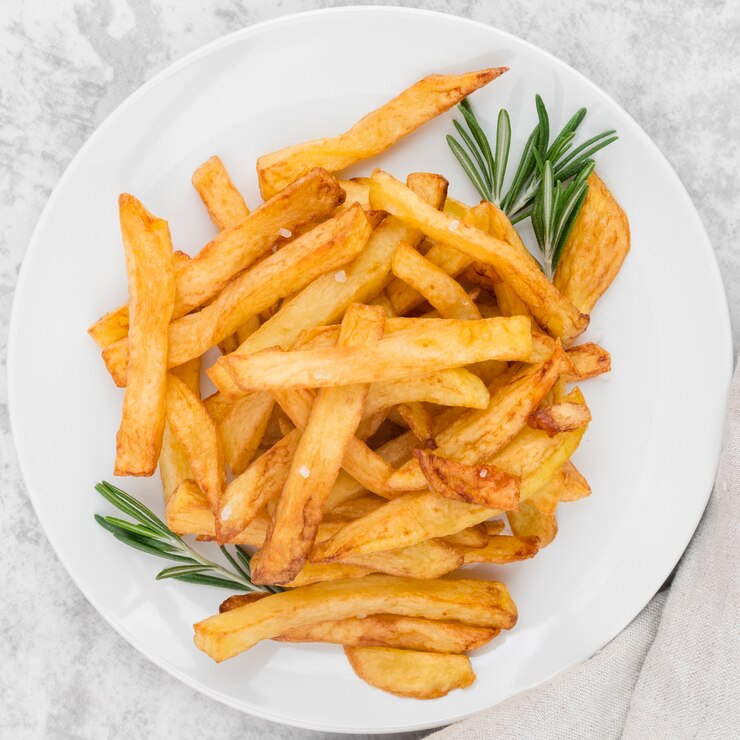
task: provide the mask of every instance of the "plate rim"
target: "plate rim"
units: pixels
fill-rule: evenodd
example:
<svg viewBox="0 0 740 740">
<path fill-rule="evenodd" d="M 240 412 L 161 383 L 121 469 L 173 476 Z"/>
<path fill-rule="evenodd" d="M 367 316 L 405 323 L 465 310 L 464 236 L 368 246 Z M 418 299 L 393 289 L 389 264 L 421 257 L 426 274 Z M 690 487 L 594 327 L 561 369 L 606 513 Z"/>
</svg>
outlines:
<svg viewBox="0 0 740 740">
<path fill-rule="evenodd" d="M 728 394 L 733 371 L 734 355 L 729 306 L 716 253 L 703 221 L 683 182 L 662 151 L 631 115 L 608 93 L 575 68 L 537 45 L 488 23 L 430 9 L 377 5 L 354 5 L 301 11 L 263 20 L 228 33 L 194 49 L 165 67 L 131 93 L 103 119 L 74 155 L 52 190 L 33 230 L 23 257 L 14 290 L 8 327 L 7 357 L 8 408 L 11 436 L 24 486 L 42 530 L 73 583 L 108 624 L 144 657 L 192 689 L 241 712 L 284 725 L 324 732 L 359 734 L 365 733 L 382 734 L 432 729 L 441 726 L 436 722 L 423 721 L 381 729 L 333 726 L 281 716 L 230 698 L 194 679 L 166 660 L 149 652 L 134 634 L 125 627 L 80 584 L 75 574 L 67 565 L 66 558 L 58 552 L 49 534 L 36 497 L 27 483 L 27 466 L 15 441 L 17 404 L 13 401 L 16 382 L 14 370 L 18 329 L 18 297 L 25 288 L 28 258 L 40 248 L 44 226 L 64 186 L 95 141 L 114 120 L 153 88 L 215 50 L 260 33 L 273 26 L 295 23 L 314 16 L 366 14 L 417 15 L 483 29 L 523 46 L 546 60 L 552 67 L 567 71 L 618 109 L 630 123 L 634 132 L 655 154 L 662 168 L 678 187 L 677 191 L 694 214 L 703 239 L 701 248 L 718 301 L 723 327 L 715 327 L 718 335 L 725 335 L 716 362 L 725 366 L 725 398 Z M 640 607 L 633 610 L 627 622 L 612 634 L 595 651 L 574 659 L 539 681 L 531 682 L 508 693 L 493 704 L 477 710 L 460 712 L 445 720 L 446 725 L 455 723 L 547 683 L 557 676 L 586 661 L 623 631 L 645 607 L 679 563 L 699 524 L 713 489 L 713 482 L 703 496 L 695 496 L 698 514 L 678 557 L 663 576 L 657 590 L 647 589 L 643 599 L 634 600 Z M 722 448 L 714 451 L 713 480 L 716 475 Z"/>
</svg>

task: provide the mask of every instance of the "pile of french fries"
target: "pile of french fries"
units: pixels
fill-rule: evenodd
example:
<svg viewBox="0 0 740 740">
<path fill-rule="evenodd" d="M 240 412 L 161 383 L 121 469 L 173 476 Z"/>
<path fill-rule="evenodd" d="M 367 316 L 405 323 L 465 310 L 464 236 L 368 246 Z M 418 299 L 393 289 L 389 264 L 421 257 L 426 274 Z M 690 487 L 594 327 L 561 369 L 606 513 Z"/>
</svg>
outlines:
<svg viewBox="0 0 740 740">
<path fill-rule="evenodd" d="M 193 257 L 173 250 L 167 222 L 150 214 L 133 195 L 121 195 L 119 207 L 130 294 L 129 302 L 103 316 L 89 329 L 117 386 L 126 386 L 114 473 L 150 477 L 159 465 L 169 527 L 179 533 L 257 548 L 251 564 L 254 583 L 285 586 L 284 592 L 231 596 L 216 614 L 195 625 L 195 645 L 219 662 L 266 640 L 339 643 L 357 674 L 371 685 L 401 696 L 431 699 L 471 684 L 475 677 L 466 654 L 516 625 L 517 609 L 503 583 L 460 577 L 460 569 L 475 563 L 505 564 L 533 557 L 557 535 L 556 506 L 590 495 L 589 485 L 571 461 L 592 417 L 580 390 L 569 385 L 610 371 L 610 354 L 594 343 L 577 344 L 591 310 L 615 276 L 630 247 L 627 219 L 603 182 L 593 173 L 586 201 L 565 249 L 553 282 L 549 282 L 503 212 L 487 201 L 470 207 L 447 196 L 447 181 L 439 174 L 416 172 L 401 182 L 378 168 L 367 178 L 340 180 L 334 173 L 378 153 L 500 75 L 505 69 L 425 78 L 339 136 L 305 143 L 261 157 L 256 164 L 264 203 L 251 212 L 217 156 L 197 169 L 192 180 L 219 233 Z M 222 356 L 204 371 L 218 390 L 202 398 L 201 357 L 216 345 Z"/>
</svg>

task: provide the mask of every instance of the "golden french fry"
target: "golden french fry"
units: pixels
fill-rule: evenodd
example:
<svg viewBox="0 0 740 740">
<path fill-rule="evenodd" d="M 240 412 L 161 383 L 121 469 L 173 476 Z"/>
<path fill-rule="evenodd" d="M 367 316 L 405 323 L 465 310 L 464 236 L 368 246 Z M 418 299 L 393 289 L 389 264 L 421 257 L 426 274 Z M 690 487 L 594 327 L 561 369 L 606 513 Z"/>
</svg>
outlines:
<svg viewBox="0 0 740 740">
<path fill-rule="evenodd" d="M 199 397 L 176 375 L 169 373 L 167 377 L 166 406 L 167 421 L 175 437 L 183 448 L 196 482 L 206 496 L 213 511 L 217 511 L 226 482 L 224 458 L 216 426 Z"/>
<path fill-rule="evenodd" d="M 300 431 L 294 429 L 260 456 L 241 474 L 228 485 L 221 499 L 221 503 L 216 522 L 216 530 L 219 541 L 223 543 L 229 540 L 245 529 L 266 504 L 278 498 L 288 477 L 292 460 L 298 445 L 301 435 Z"/>
<path fill-rule="evenodd" d="M 578 381 L 599 376 L 611 370 L 611 366 L 610 353 L 595 343 L 586 343 L 569 349 L 567 353 L 575 368 L 576 374 L 567 377 L 567 381 Z"/>
<path fill-rule="evenodd" d="M 218 430 L 226 459 L 233 474 L 239 476 L 253 460 L 266 429 L 274 406 L 274 400 L 269 393 L 254 393 L 235 401 L 225 416 L 218 424 Z"/>
<path fill-rule="evenodd" d="M 385 499 L 371 493 L 347 500 L 341 502 L 325 513 L 324 520 L 335 520 L 350 521 L 365 515 L 377 509 L 385 503 Z"/>
<path fill-rule="evenodd" d="M 427 449 L 415 449 L 414 454 L 432 491 L 448 499 L 455 499 L 506 511 L 518 509 L 519 501 L 519 479 L 491 465 L 468 465 L 436 455 Z"/>
<path fill-rule="evenodd" d="M 308 285 L 286 305 L 267 321 L 236 350 L 237 354 L 248 355 L 263 349 L 279 346 L 287 350 L 296 343 L 302 331 L 338 320 L 351 302 L 367 302 L 382 289 L 390 274 L 392 254 L 397 243 L 404 239 L 415 245 L 421 239 L 421 233 L 395 218 L 388 218 L 375 229 L 366 246 L 353 262 L 337 272 L 321 276 Z M 448 182 L 439 176 L 413 172 L 407 179 L 408 186 L 425 201 L 436 207 L 444 201 Z M 217 363 L 210 371 L 211 378 L 231 395 L 236 396 L 241 392 L 227 371 Z"/>
<path fill-rule="evenodd" d="M 378 305 L 382 307 L 385 313 L 388 318 L 394 318 L 398 316 L 384 289 L 371 301 L 371 305 Z"/>
<path fill-rule="evenodd" d="M 418 291 L 439 313 L 441 317 L 465 320 L 481 319 L 481 314 L 464 289 L 443 270 L 435 265 L 420 254 L 408 243 L 401 241 L 393 254 L 392 269 L 394 275 Z"/>
<path fill-rule="evenodd" d="M 331 538 L 315 546 L 311 556 L 312 562 L 332 562 L 352 555 L 406 547 L 431 538 L 448 536 L 500 514 L 498 510 L 441 497 L 432 492 L 402 494 L 374 512 L 347 524 Z M 511 443 L 487 461 L 501 470 L 520 477 L 520 504 L 548 482 L 569 458 L 578 446 L 586 427 L 550 437 L 545 433 L 525 426 Z M 579 390 L 575 389 L 567 399 L 584 402 Z"/>
<path fill-rule="evenodd" d="M 344 202 L 339 208 L 346 208 L 355 203 L 359 203 L 365 210 L 369 210 L 369 178 L 358 177 L 347 180 L 339 180 L 339 184 L 345 192 L 346 198 Z"/>
<path fill-rule="evenodd" d="M 516 536 L 524 538 L 529 537 L 537 539 L 542 549 L 551 543 L 557 534 L 558 528 L 555 515 L 543 512 L 531 502 L 524 502 L 517 512 L 508 512 L 507 516 L 512 531 Z"/>
<path fill-rule="evenodd" d="M 422 79 L 382 106 L 364 117 L 346 132 L 336 137 L 319 139 L 283 149 L 260 157 L 257 162 L 257 169 L 262 196 L 267 199 L 313 167 L 324 167 L 332 172 L 342 170 L 355 163 L 379 154 L 428 121 L 451 108 L 473 92 L 487 84 L 508 70 L 504 67 L 478 71 L 460 75 L 433 75 Z"/>
<path fill-rule="evenodd" d="M 239 223 L 223 231 L 191 260 L 179 265 L 175 276 L 176 294 L 173 318 L 180 317 L 217 295 L 238 273 L 251 265 L 277 242 L 281 228 L 290 229 L 328 213 L 344 199 L 344 192 L 334 178 L 322 170 L 314 170 L 262 205 Z M 99 337 L 104 336 L 106 340 L 104 347 L 112 343 L 113 327 L 118 327 L 120 332 L 128 323 L 128 306 L 123 306 L 105 315 L 87 331 L 100 343 Z M 122 333 L 116 339 L 124 338 L 127 333 Z"/>
<path fill-rule="evenodd" d="M 275 594 L 229 612 L 212 616 L 194 625 L 195 645 L 219 663 L 250 648 L 262 640 L 276 637 L 289 630 L 332 619 L 341 619 L 381 613 L 457 621 L 476 626 L 509 629 L 515 624 L 517 617 L 516 608 L 503 583 L 475 580 L 421 580 L 379 575 L 370 575 L 357 579 L 319 583 Z"/>
<path fill-rule="evenodd" d="M 423 447 L 436 450 L 437 444 L 434 437 L 433 422 L 430 412 L 427 409 L 421 402 L 414 402 L 399 405 L 396 410 L 401 418 L 419 441 Z"/>
<path fill-rule="evenodd" d="M 559 502 L 571 502 L 579 500 L 591 494 L 591 487 L 583 476 L 573 464 L 570 460 L 561 469 L 551 482 L 552 487 L 555 489 Z"/>
<path fill-rule="evenodd" d="M 168 365 L 173 367 L 201 354 L 235 331 L 248 319 L 271 305 L 280 298 L 304 286 L 320 275 L 337 268 L 351 260 L 363 247 L 371 233 L 370 226 L 360 207 L 356 205 L 294 240 L 285 247 L 242 273 L 225 288 L 212 303 L 198 312 L 173 321 L 169 329 L 169 348 Z M 125 338 L 106 348 L 103 353 L 108 368 L 118 385 L 125 383 L 125 371 L 128 348 Z"/>
<path fill-rule="evenodd" d="M 186 454 L 180 443 L 173 434 L 167 422 L 164 431 L 159 461 L 159 467 L 165 501 L 167 502 L 179 484 L 183 481 L 192 478 L 193 474 Z M 200 357 L 173 369 L 173 373 L 179 377 L 192 390 L 194 394 L 200 397 Z"/>
<path fill-rule="evenodd" d="M 363 680 L 370 685 L 401 697 L 420 699 L 434 699 L 447 695 L 451 690 L 464 688 L 472 684 L 476 677 L 467 656 L 382 647 L 359 647 L 345 646 L 344 651 L 355 673 Z"/>
<path fill-rule="evenodd" d="M 479 563 L 487 563 L 504 564 L 529 559 L 535 556 L 540 548 L 540 540 L 536 537 L 526 537 L 503 535 L 494 535 L 489 538 L 487 544 L 481 548 L 465 548 L 464 553 L 464 564 Z"/>
<path fill-rule="evenodd" d="M 531 428 L 544 430 L 550 437 L 558 433 L 578 428 L 591 422 L 591 415 L 588 407 L 577 403 L 560 402 L 540 407 L 529 416 L 527 423 Z"/>
<path fill-rule="evenodd" d="M 114 474 L 119 475 L 151 476 L 156 468 L 161 448 L 165 424 L 166 362 L 168 347 L 167 329 L 174 305 L 175 286 L 171 239 L 168 224 L 150 214 L 134 196 L 124 194 L 119 197 L 120 222 L 125 254 L 133 321 L 131 327 L 131 353 L 127 366 L 133 380 L 124 397 L 122 417 L 116 440 L 116 456 Z"/>
<path fill-rule="evenodd" d="M 347 563 L 314 564 L 306 562 L 293 579 L 283 584 L 287 588 L 295 588 L 321 582 L 359 578 L 374 573 L 373 569 Z M 250 564 L 252 572 L 260 567 L 261 555 L 262 551 L 258 551 L 251 560 Z"/>
<path fill-rule="evenodd" d="M 214 224 L 221 230 L 231 227 L 246 217 L 250 212 L 241 194 L 233 184 L 229 174 L 219 156 L 213 156 L 196 169 L 192 177 L 192 183 L 203 201 Z"/>
<path fill-rule="evenodd" d="M 606 186 L 596 173 L 592 173 L 588 179 L 588 190 L 585 200 L 563 249 L 553 281 L 558 290 L 584 313 L 589 313 L 617 275 L 630 249 L 630 229 L 627 217 Z"/>
<path fill-rule="evenodd" d="M 313 545 L 326 501 L 335 482 L 349 443 L 359 423 L 368 389 L 366 384 L 322 389 L 317 395 L 291 464 L 290 472 L 277 504 L 276 511 L 258 562 L 252 566 L 252 579 L 257 583 L 283 584 L 293 580 L 306 562 L 309 551 Z M 351 304 L 345 313 L 338 343 L 338 347 L 350 347 L 377 341 L 384 335 L 385 315 L 381 308 L 360 304 Z"/>
<path fill-rule="evenodd" d="M 372 174 L 370 195 L 372 207 L 387 211 L 419 229 L 427 236 L 465 253 L 474 259 L 493 266 L 501 277 L 527 305 L 535 319 L 550 332 L 566 341 L 572 340 L 584 331 L 588 324 L 588 316 L 582 313 L 549 282 L 529 252 L 517 248 L 478 229 L 470 227 L 425 204 L 402 184 L 386 173 L 376 169 Z"/>
<path fill-rule="evenodd" d="M 446 536 L 442 539 L 449 544 L 459 547 L 467 548 L 482 548 L 486 546 L 489 538 L 489 533 L 487 527 L 488 521 L 480 524 L 469 527 L 457 533 Z M 500 526 L 503 528 L 503 521 Z"/>
<path fill-rule="evenodd" d="M 506 319 L 498 318 L 473 321 L 455 321 L 433 328 L 426 325 L 387 336 L 375 343 L 360 346 L 341 348 L 337 347 L 287 352 L 268 350 L 250 356 L 232 355 L 220 358 L 218 362 L 230 372 L 234 381 L 244 390 L 275 389 L 290 387 L 310 388 L 394 380 L 419 372 L 428 373 L 490 359 L 519 360 L 531 353 L 530 321 L 523 317 L 512 317 Z"/>
<path fill-rule="evenodd" d="M 466 412 L 435 437 L 438 445 L 437 454 L 470 465 L 479 463 L 494 454 L 511 440 L 526 423 L 527 419 L 548 392 L 558 377 L 563 353 L 560 347 L 556 346 L 555 351 L 543 362 L 527 367 L 514 381 L 500 387 L 493 394 L 486 410 Z M 390 477 L 386 484 L 389 491 L 411 491 L 425 488 L 427 482 L 417 460 L 411 460 L 403 466 Z"/>
</svg>

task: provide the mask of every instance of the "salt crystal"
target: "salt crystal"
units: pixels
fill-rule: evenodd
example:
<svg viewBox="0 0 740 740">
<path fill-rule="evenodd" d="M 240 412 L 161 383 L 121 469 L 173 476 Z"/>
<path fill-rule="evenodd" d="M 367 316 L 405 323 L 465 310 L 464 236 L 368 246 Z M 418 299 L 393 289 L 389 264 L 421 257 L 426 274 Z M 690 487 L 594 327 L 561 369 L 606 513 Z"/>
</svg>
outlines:
<svg viewBox="0 0 740 740">
<path fill-rule="evenodd" d="M 480 470 L 479 475 L 480 478 L 486 478 L 488 474 L 488 473 L 487 469 L 484 468 Z"/>
<path fill-rule="evenodd" d="M 321 371 L 314 371 L 313 376 L 315 380 L 331 380 L 331 375 L 328 373 Z"/>
<path fill-rule="evenodd" d="M 230 505 L 226 505 L 221 511 L 221 512 L 220 516 L 222 521 L 226 521 L 231 516 L 232 512 L 232 508 Z"/>
<path fill-rule="evenodd" d="M 278 247 L 277 245 L 273 245 L 271 249 L 271 250 L 273 254 L 277 252 L 278 251 Z"/>
<path fill-rule="evenodd" d="M 346 282 L 347 276 L 346 278 L 346 273 L 344 270 L 340 270 L 334 274 L 334 278 L 336 282 L 341 283 L 342 283 Z"/>
<path fill-rule="evenodd" d="M 281 228 L 278 233 L 282 237 L 286 238 L 290 238 L 292 235 L 292 231 L 288 229 L 284 228 Z"/>
<path fill-rule="evenodd" d="M 460 222 L 456 219 L 452 220 L 451 220 L 447 228 L 451 231 L 455 231 L 458 227 Z"/>
<path fill-rule="evenodd" d="M 308 467 L 304 465 L 299 469 L 299 474 L 305 479 L 307 479 L 310 475 L 310 471 Z"/>
</svg>

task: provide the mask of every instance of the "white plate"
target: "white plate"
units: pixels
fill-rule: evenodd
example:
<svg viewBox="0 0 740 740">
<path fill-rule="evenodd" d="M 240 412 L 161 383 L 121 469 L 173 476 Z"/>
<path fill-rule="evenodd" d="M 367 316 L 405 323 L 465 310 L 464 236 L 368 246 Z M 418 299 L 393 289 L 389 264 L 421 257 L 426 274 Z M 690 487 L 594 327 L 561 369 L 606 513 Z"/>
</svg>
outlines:
<svg viewBox="0 0 740 740">
<path fill-rule="evenodd" d="M 678 179 L 652 142 L 618 105 L 575 71 L 531 45 L 487 26 L 444 15 L 390 8 L 353 8 L 292 16 L 253 26 L 211 44 L 173 65 L 135 93 L 99 128 L 71 164 L 50 199 L 29 247 L 17 288 L 10 334 L 9 373 L 12 423 L 24 478 L 42 525 L 64 565 L 91 603 L 131 644 L 170 673 L 217 700 L 262 717 L 307 728 L 351 732 L 383 732 L 429 728 L 461 718 L 536 685 L 594 653 L 628 624 L 669 575 L 694 531 L 707 500 L 718 459 L 732 359 L 728 312 L 717 266 L 700 219 Z M 264 644 L 220 666 L 192 646 L 192 623 L 214 612 L 225 593 L 180 583 L 153 581 L 160 562 L 124 547 L 94 523 L 92 513 L 111 511 L 91 486 L 111 476 L 122 394 L 112 386 L 85 327 L 126 296 L 123 254 L 118 231 L 116 197 L 121 190 L 135 193 L 157 214 L 169 220 L 176 248 L 196 251 L 214 231 L 188 179 L 196 166 L 215 152 L 221 155 L 250 203 L 257 203 L 255 157 L 278 147 L 339 131 L 426 73 L 459 71 L 506 64 L 512 71 L 474 96 L 475 107 L 490 128 L 501 105 L 510 110 L 517 148 L 534 123 L 533 94 L 542 93 L 557 125 L 583 104 L 590 108 L 583 130 L 619 129 L 620 141 L 599 155 L 599 170 L 630 217 L 633 249 L 618 279 L 593 314 L 588 337 L 604 342 L 613 355 L 613 374 L 584 384 L 594 420 L 576 459 L 594 489 L 590 499 L 558 509 L 560 533 L 554 544 L 531 562 L 489 570 L 506 581 L 521 611 L 519 625 L 473 657 L 478 680 L 468 689 L 431 702 L 403 700 L 370 688 L 354 676 L 338 647 Z M 444 142 L 452 117 L 445 114 L 379 160 L 399 177 L 413 170 L 439 171 L 449 177 L 453 195 L 469 202 L 476 198 Z M 117 481 L 161 511 L 158 479 Z M 368 172 L 375 163 L 365 163 L 354 172 Z"/>
</svg>

